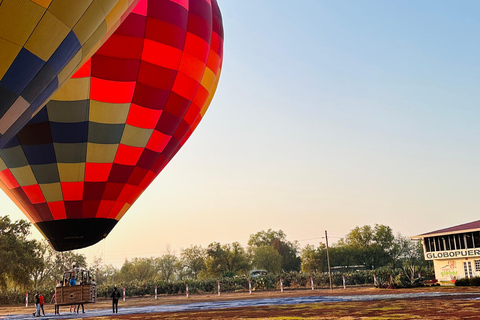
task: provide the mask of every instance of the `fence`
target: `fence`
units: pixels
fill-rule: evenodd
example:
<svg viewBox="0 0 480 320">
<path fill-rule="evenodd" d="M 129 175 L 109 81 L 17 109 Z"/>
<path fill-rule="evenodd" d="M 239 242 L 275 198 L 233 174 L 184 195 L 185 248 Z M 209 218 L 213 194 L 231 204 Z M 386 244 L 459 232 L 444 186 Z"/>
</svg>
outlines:
<svg viewBox="0 0 480 320">
<path fill-rule="evenodd" d="M 311 289 L 313 279 L 313 288 L 329 288 L 329 279 L 327 273 L 317 273 L 309 274 L 297 272 L 290 272 L 277 275 L 267 275 L 251 278 L 247 276 L 240 276 L 228 277 L 220 279 L 221 287 L 221 292 L 233 292 L 250 291 L 249 279 L 252 291 L 301 289 L 302 288 Z M 401 270 L 393 270 L 386 268 L 374 270 L 364 270 L 347 273 L 332 273 L 333 285 L 338 287 L 358 285 L 374 285 L 374 278 L 377 279 L 377 286 L 381 287 L 393 279 L 398 287 L 404 286 L 408 286 L 408 282 L 402 274 Z M 120 288 L 126 287 L 126 297 L 139 296 L 154 296 L 156 291 L 157 295 L 177 294 L 186 294 L 186 285 L 187 281 L 175 281 L 171 282 L 157 281 L 144 282 L 134 280 L 126 282 L 121 282 L 116 285 Z M 214 294 L 218 293 L 218 279 L 190 280 L 188 282 L 189 294 L 196 294 L 209 293 Z M 0 292 L 0 305 L 25 303 L 25 292 Z M 98 297 L 109 298 L 113 288 L 114 287 L 101 284 L 97 286 L 97 293 Z M 37 290 L 44 295 L 46 303 L 50 302 L 52 296 L 54 292 L 54 288 L 40 288 Z M 29 303 L 33 303 L 34 293 L 33 289 L 28 296 Z"/>
<path fill-rule="evenodd" d="M 256 277 L 251 279 L 246 276 L 237 276 L 220 279 L 222 292 L 233 292 L 250 291 L 249 280 L 251 280 L 251 287 L 252 291 L 281 290 L 282 283 L 284 290 L 304 288 L 311 288 L 311 276 L 315 288 L 329 288 L 329 283 L 328 274 L 321 273 L 307 274 L 296 272 L 291 272 L 278 275 L 267 275 Z M 188 281 L 188 286 L 189 294 L 200 294 L 205 293 L 218 294 L 218 279 L 206 279 L 204 280 L 196 280 L 165 282 L 161 281 L 155 282 L 149 282 L 131 281 L 119 284 L 119 285 L 127 287 L 126 296 L 135 296 L 154 295 L 155 287 L 158 295 L 167 294 L 186 294 L 186 284 Z M 358 271 L 353 273 L 343 274 L 333 274 L 333 282 L 335 286 L 343 286 L 343 275 L 345 275 L 345 282 L 347 286 L 358 285 L 373 284 L 373 271 Z M 111 295 L 112 286 L 99 285 L 97 288 L 98 296 L 107 298 Z"/>
</svg>

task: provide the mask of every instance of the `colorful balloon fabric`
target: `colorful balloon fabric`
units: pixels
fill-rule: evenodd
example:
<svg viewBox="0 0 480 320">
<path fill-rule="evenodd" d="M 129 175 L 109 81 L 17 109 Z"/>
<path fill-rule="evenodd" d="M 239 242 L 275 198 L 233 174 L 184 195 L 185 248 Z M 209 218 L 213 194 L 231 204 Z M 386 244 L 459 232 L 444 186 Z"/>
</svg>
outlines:
<svg viewBox="0 0 480 320">
<path fill-rule="evenodd" d="M 118 27 L 123 15 L 129 13 L 138 0 L 1 0 L 0 5 L 0 147 L 4 146 L 32 117 L 38 109 L 42 107 L 55 90 L 65 81 L 93 54 L 94 50 L 103 37 Z"/>
<path fill-rule="evenodd" d="M 216 0 L 141 0 L 124 22 L 87 63 L 58 91 L 54 97 L 0 152 L 0 176 L 2 188 L 17 204 L 44 235 L 56 250 L 63 251 L 89 246 L 103 239 L 187 140 L 206 112 L 217 86 L 221 70 L 223 51 L 223 30 L 221 16 Z"/>
</svg>

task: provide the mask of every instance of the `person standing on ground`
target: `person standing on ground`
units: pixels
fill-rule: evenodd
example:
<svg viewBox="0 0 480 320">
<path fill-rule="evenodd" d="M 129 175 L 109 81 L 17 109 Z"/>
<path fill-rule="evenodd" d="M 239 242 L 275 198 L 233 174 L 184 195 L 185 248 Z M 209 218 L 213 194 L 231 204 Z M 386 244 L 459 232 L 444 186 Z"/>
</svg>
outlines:
<svg viewBox="0 0 480 320">
<path fill-rule="evenodd" d="M 44 305 L 45 303 L 44 298 L 42 294 L 39 295 L 39 300 L 40 308 L 43 314 L 44 317 L 45 315 L 44 309 Z M 39 316 L 40 314 L 40 309 L 39 311 Z"/>
<path fill-rule="evenodd" d="M 39 317 L 40 315 L 40 306 L 39 293 L 38 290 L 34 296 L 34 301 L 36 309 L 34 315 L 35 317 Z"/>
<path fill-rule="evenodd" d="M 77 306 L 77 315 L 79 313 L 80 307 L 81 305 L 82 309 L 82 313 L 85 313 L 84 308 L 84 304 L 83 303 L 79 303 Z"/>
<path fill-rule="evenodd" d="M 114 288 L 114 289 L 111 295 L 112 301 L 113 314 L 114 313 L 118 313 L 118 301 L 120 297 L 120 292 L 118 290 L 116 284 Z"/>
<path fill-rule="evenodd" d="M 54 303 L 55 315 L 57 315 L 58 314 L 59 316 L 59 307 L 56 303 L 56 291 L 53 295 L 50 303 Z"/>
</svg>

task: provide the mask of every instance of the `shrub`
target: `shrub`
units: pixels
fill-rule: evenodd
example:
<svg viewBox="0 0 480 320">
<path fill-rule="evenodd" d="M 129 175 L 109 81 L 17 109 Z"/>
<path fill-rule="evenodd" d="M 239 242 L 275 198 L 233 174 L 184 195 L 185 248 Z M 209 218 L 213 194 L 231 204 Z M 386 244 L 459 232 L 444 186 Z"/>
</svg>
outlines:
<svg viewBox="0 0 480 320">
<path fill-rule="evenodd" d="M 163 281 L 154 281 L 150 282 L 135 280 L 124 282 L 118 284 L 119 289 L 126 286 L 126 296 L 136 296 L 153 295 L 156 284 L 158 294 L 185 294 L 186 285 L 188 281 L 190 293 L 217 293 L 217 280 L 221 281 L 221 292 L 247 291 L 249 278 L 245 276 L 233 276 L 229 275 L 220 279 L 209 279 L 167 282 Z M 373 284 L 373 273 L 377 276 L 378 287 L 382 288 L 391 287 L 404 287 L 421 285 L 422 277 L 411 283 L 404 275 L 402 269 L 394 270 L 384 267 L 374 270 L 359 270 L 352 272 L 331 274 L 334 286 L 343 286 L 343 276 L 345 276 L 346 286 Z M 329 288 L 329 275 L 325 272 L 320 272 L 308 274 L 295 271 L 275 275 L 269 274 L 252 279 L 252 289 L 257 291 L 264 290 L 274 290 L 280 288 L 280 278 L 283 279 L 284 288 L 311 288 L 310 277 L 313 277 L 315 288 Z M 15 292 L 2 292 L 0 296 L 0 304 L 25 303 L 25 293 Z M 113 285 L 101 284 L 97 286 L 97 297 L 109 298 L 113 289 Z M 480 285 L 480 278 L 458 279 L 455 285 Z M 54 288 L 38 288 L 43 293 L 45 300 L 49 302 L 54 292 Z M 33 303 L 33 289 L 29 293 L 29 302 Z"/>
<path fill-rule="evenodd" d="M 16 304 L 25 303 L 25 293 L 16 292 L 10 291 L 6 291 L 8 292 L 2 292 L 0 295 L 0 305 L 11 304 Z M 29 299 L 30 301 L 30 296 Z"/>
<path fill-rule="evenodd" d="M 469 278 L 460 278 L 462 279 L 457 279 L 455 282 L 455 286 L 469 286 L 470 284 Z"/>
<path fill-rule="evenodd" d="M 457 279 L 455 282 L 455 286 L 480 286 L 480 277 L 473 277 L 471 278 L 465 278 Z"/>
</svg>

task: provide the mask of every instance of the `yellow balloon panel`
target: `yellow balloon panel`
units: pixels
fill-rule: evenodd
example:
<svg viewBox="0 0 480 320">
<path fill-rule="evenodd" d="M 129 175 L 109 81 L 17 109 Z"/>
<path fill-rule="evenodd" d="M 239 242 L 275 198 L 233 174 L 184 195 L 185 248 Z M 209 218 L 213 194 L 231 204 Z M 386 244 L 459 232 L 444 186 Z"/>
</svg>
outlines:
<svg viewBox="0 0 480 320">
<path fill-rule="evenodd" d="M 45 8 L 47 8 L 50 4 L 53 1 L 51 0 L 31 0 L 35 3 Z"/>
<path fill-rule="evenodd" d="M 93 0 L 77 0 L 73 1 L 65 0 L 54 0 L 50 6 L 49 11 L 61 20 L 65 24 L 71 29 L 79 22 L 80 18 L 90 6 Z"/>
<path fill-rule="evenodd" d="M 51 13 L 47 11 L 26 43 L 25 48 L 38 57 L 45 61 L 49 59 L 71 30 Z"/>
<path fill-rule="evenodd" d="M 118 26 L 135 5 L 138 0 L 1 0 L 0 5 L 0 147 L 4 146 L 36 113 L 49 99 L 56 90 L 82 65 Z"/>
<path fill-rule="evenodd" d="M 47 9 L 29 0 L 4 0 L 0 6 L 0 38 L 21 46 L 25 44 L 27 40 L 33 32 Z"/>
<path fill-rule="evenodd" d="M 23 46 L 17 45 L 7 40 L 0 38 L 0 78 L 2 78 L 20 51 L 22 47 Z"/>
</svg>

